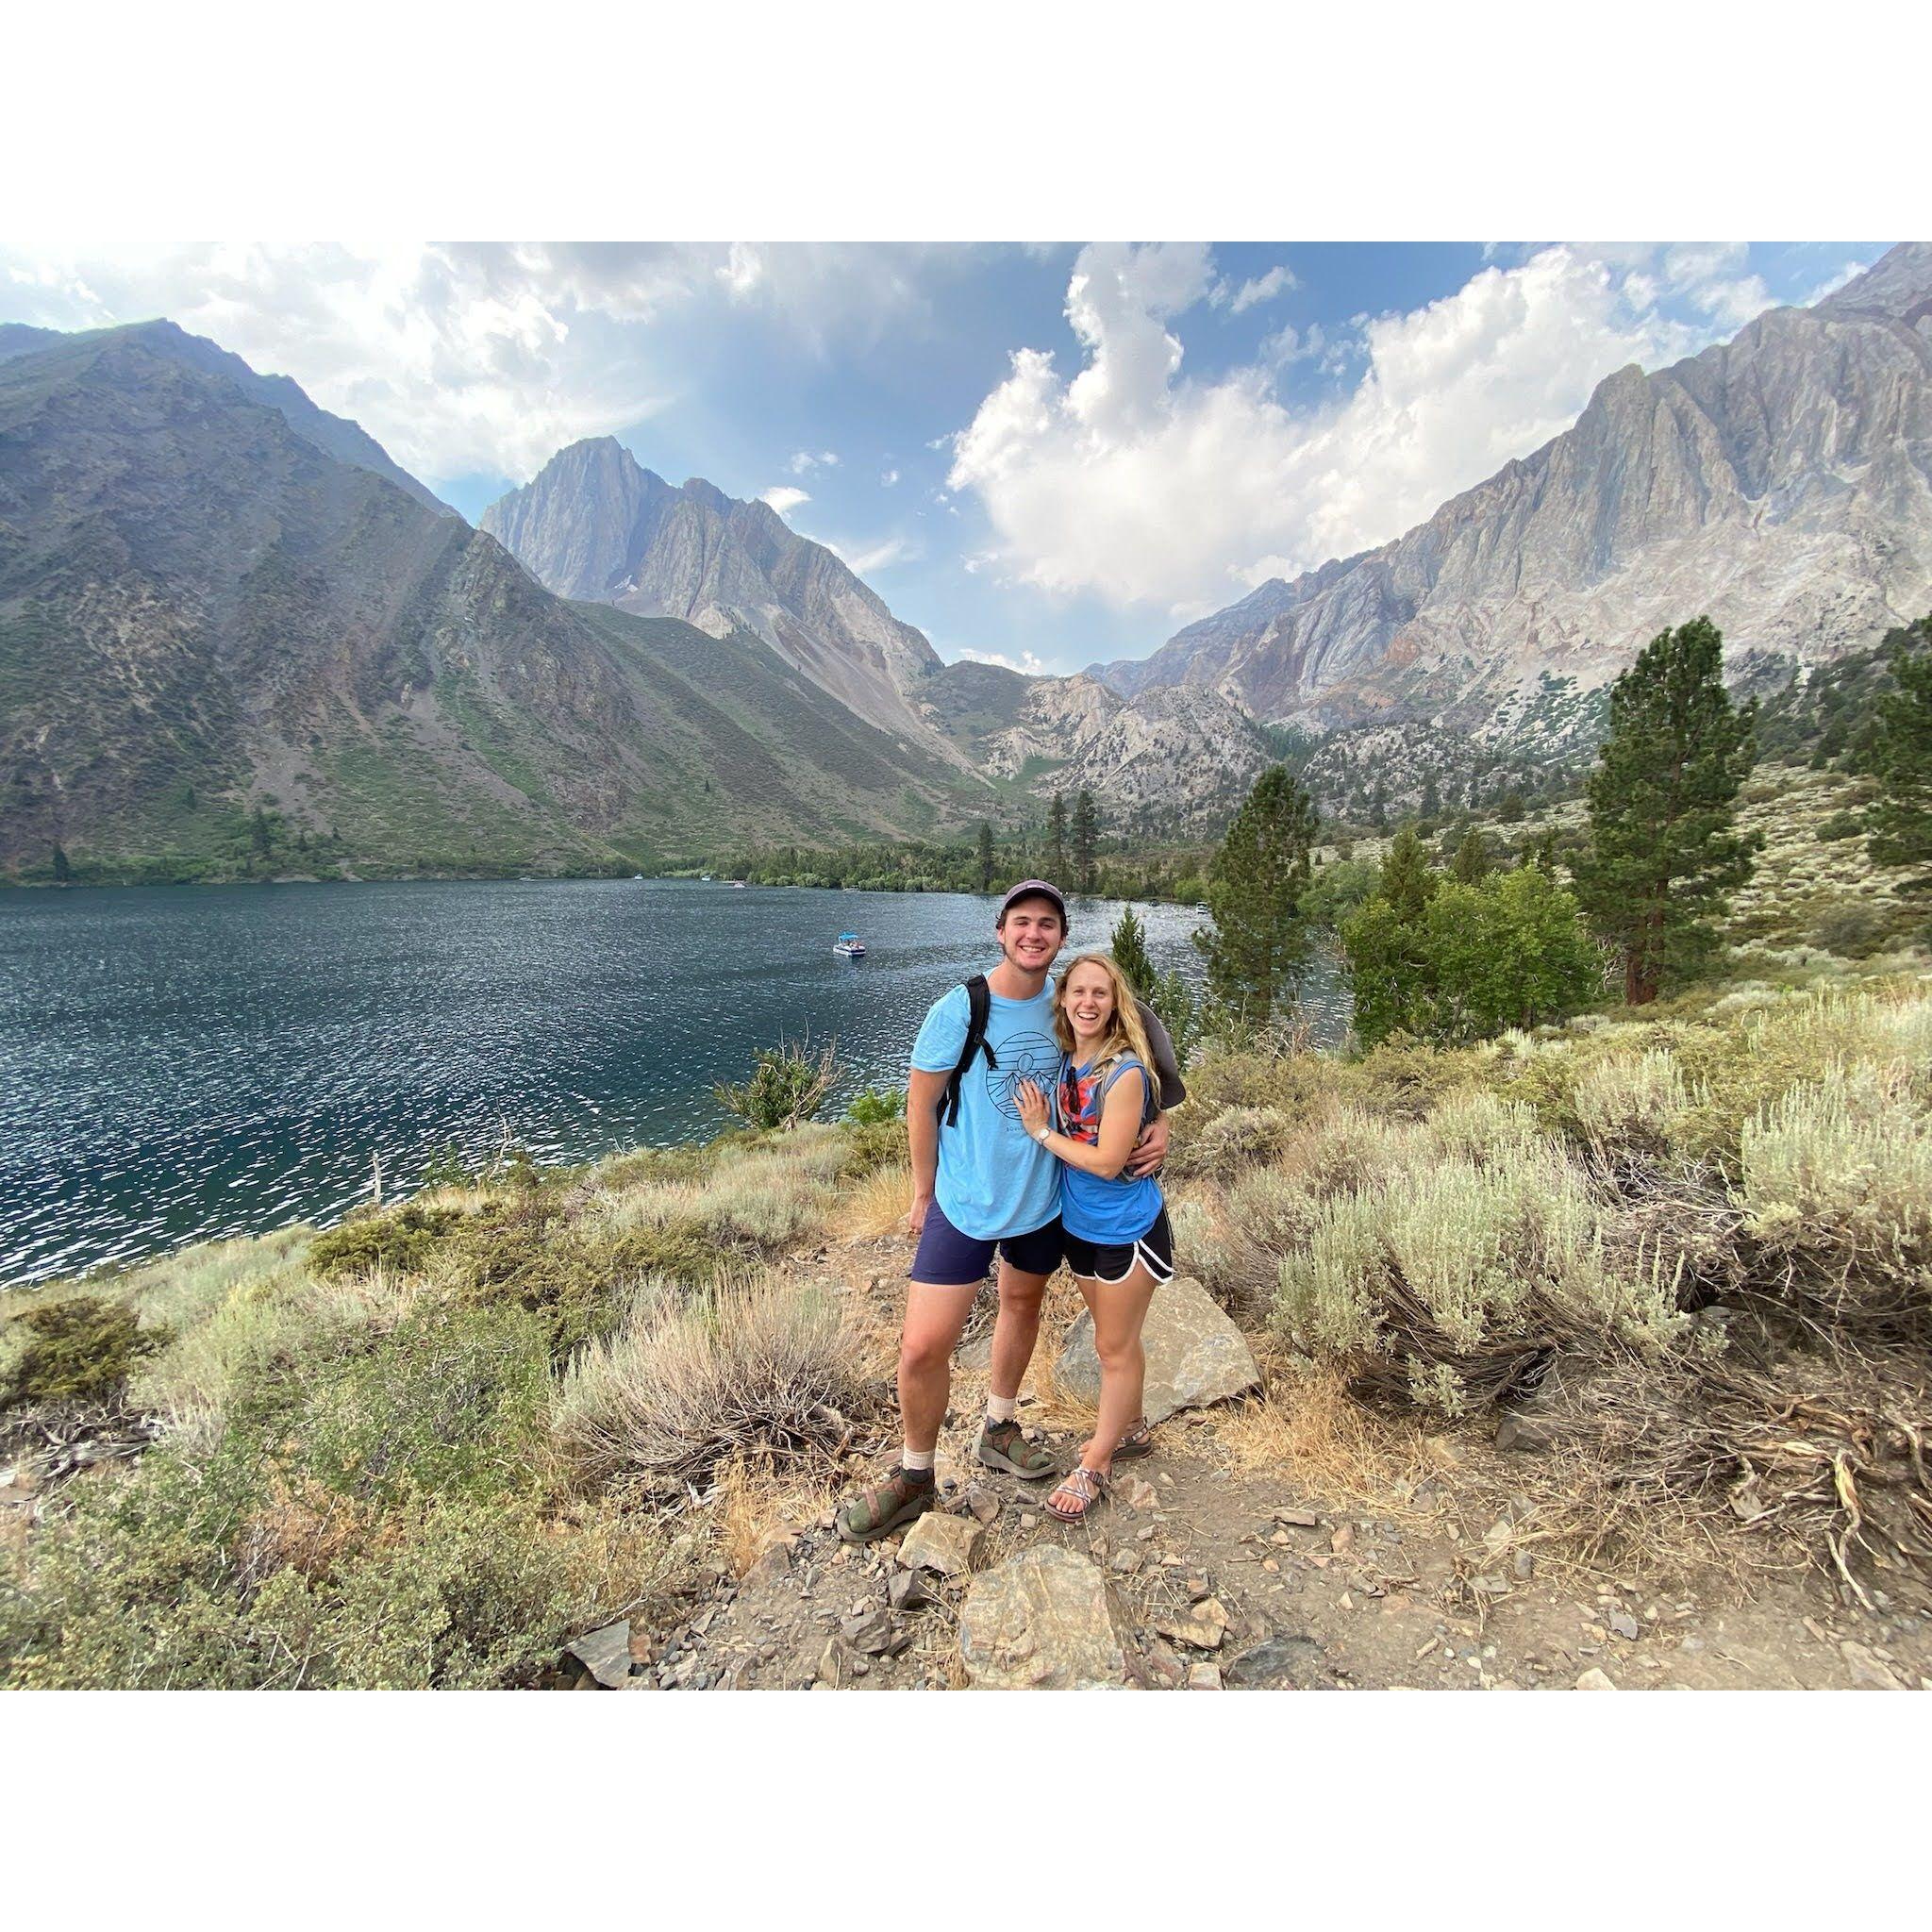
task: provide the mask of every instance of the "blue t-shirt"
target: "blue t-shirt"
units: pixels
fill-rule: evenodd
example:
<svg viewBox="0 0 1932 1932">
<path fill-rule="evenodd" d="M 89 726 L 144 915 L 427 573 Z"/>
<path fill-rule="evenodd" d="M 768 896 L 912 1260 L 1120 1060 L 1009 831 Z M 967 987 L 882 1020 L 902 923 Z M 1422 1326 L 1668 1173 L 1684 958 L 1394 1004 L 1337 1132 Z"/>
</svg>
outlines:
<svg viewBox="0 0 1932 1932">
<path fill-rule="evenodd" d="M 1059 1162 L 1026 1133 L 1011 1093 L 1015 1080 L 1031 1077 L 1049 1097 L 1062 1056 L 1053 1028 L 1053 997 L 1050 986 L 1030 1000 L 1015 1001 L 991 993 L 987 1036 L 999 1063 L 996 1072 L 978 1052 L 962 1079 L 958 1120 L 940 1128 L 936 1202 L 949 1223 L 972 1240 L 999 1240 L 1033 1231 L 1053 1221 L 1059 1212 Z M 951 1074 L 965 1042 L 970 1015 L 967 990 L 959 985 L 930 1008 L 914 1043 L 910 1064 L 918 1071 Z"/>
<path fill-rule="evenodd" d="M 1144 1236 L 1158 1220 L 1164 1202 L 1160 1188 L 1152 1175 L 1101 1177 L 1066 1163 L 1062 1168 L 1062 1216 L 1067 1231 L 1086 1241 L 1104 1245 L 1124 1245 Z M 1146 1116 L 1150 1076 L 1141 1060 L 1129 1053 L 1098 1074 L 1063 1059 L 1056 1083 L 1056 1111 L 1060 1131 L 1090 1145 L 1097 1145 L 1106 1096 L 1124 1074 L 1137 1071 L 1141 1075 L 1142 1119 Z"/>
</svg>

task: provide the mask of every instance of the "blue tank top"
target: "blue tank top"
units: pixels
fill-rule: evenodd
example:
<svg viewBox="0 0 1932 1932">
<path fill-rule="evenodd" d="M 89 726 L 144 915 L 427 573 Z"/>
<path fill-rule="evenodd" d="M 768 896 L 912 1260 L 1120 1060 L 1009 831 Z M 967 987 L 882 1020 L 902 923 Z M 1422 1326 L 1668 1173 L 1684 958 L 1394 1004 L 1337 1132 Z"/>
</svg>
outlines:
<svg viewBox="0 0 1932 1932">
<path fill-rule="evenodd" d="M 1084 1240 L 1105 1245 L 1124 1245 L 1145 1235 L 1158 1217 L 1164 1202 L 1160 1188 L 1153 1176 L 1105 1178 L 1061 1163 L 1062 1216 L 1066 1230 Z M 1073 1065 L 1070 1058 L 1063 1058 L 1055 1091 L 1058 1130 L 1090 1145 L 1097 1145 L 1101 1117 L 1107 1095 L 1126 1072 L 1141 1073 L 1143 1121 L 1151 1086 L 1149 1074 L 1138 1058 L 1128 1054 L 1097 1074 Z"/>
</svg>

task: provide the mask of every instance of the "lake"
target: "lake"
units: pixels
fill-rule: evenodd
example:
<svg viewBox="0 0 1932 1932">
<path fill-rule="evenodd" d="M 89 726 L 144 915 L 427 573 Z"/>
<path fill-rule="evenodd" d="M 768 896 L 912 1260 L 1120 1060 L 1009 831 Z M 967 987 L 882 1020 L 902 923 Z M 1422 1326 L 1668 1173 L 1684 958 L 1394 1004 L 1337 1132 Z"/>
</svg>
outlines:
<svg viewBox="0 0 1932 1932">
<path fill-rule="evenodd" d="M 520 881 L 0 891 L 0 1286 L 147 1257 L 180 1243 L 335 1218 L 367 1193 L 375 1154 L 387 1185 L 406 1191 L 443 1147 L 480 1160 L 510 1137 L 541 1162 L 578 1162 L 627 1146 L 707 1139 L 727 1124 L 711 1088 L 744 1075 L 758 1048 L 786 1038 L 837 1039 L 846 1092 L 901 1082 L 920 1016 L 948 985 L 992 963 L 993 900 L 974 895 L 837 892 L 700 882 Z M 1141 907 L 1154 963 L 1200 980 L 1192 908 Z M 1325 966 L 1308 984 L 1306 1005 L 1317 1040 L 1335 1040 L 1346 1024 L 1346 997 Z M 1121 906 L 1092 899 L 1074 905 L 1072 943 L 1104 947 Z M 829 950 L 843 928 L 865 935 L 869 958 L 844 961 Z"/>
</svg>

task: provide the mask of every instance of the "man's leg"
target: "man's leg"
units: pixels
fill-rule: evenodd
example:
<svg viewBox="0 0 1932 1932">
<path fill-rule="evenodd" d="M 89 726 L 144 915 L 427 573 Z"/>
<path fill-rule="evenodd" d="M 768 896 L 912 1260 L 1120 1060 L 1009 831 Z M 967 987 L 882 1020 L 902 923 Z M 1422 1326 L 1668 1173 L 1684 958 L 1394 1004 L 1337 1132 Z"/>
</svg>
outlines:
<svg viewBox="0 0 1932 1932">
<path fill-rule="evenodd" d="M 908 1287 L 898 1377 L 904 1444 L 898 1464 L 885 1481 L 850 1498 L 838 1512 L 838 1532 L 846 1541 L 868 1542 L 917 1519 L 930 1505 L 935 1492 L 934 1456 L 949 1396 L 951 1359 L 981 1283 L 935 1284 L 913 1281 Z"/>
<path fill-rule="evenodd" d="M 1046 1450 L 1025 1441 L 1017 1421 L 1017 1398 L 1037 1341 L 1043 1294 L 1050 1274 L 1024 1271 L 1003 1257 L 999 1274 L 999 1306 L 991 1342 L 987 1415 L 974 1449 L 981 1463 L 1033 1480 L 1055 1472 L 1055 1460 Z"/>
<path fill-rule="evenodd" d="M 898 1374 L 898 1386 L 905 1447 L 914 1455 L 929 1457 L 935 1451 L 948 1402 L 952 1356 L 969 1318 L 980 1284 L 941 1285 L 914 1282 L 909 1285 Z M 1034 1321 L 1037 1330 L 1038 1304 L 1036 1297 Z"/>
</svg>

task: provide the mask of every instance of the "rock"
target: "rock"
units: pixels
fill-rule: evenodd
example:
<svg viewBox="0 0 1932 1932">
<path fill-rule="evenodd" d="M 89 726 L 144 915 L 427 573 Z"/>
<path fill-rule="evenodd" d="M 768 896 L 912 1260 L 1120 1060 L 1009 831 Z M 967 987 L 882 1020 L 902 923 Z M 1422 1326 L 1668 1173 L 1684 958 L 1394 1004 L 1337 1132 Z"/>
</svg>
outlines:
<svg viewBox="0 0 1932 1932">
<path fill-rule="evenodd" d="M 782 1581 L 791 1573 L 791 1550 L 788 1542 L 782 1541 L 772 1545 L 753 1563 L 744 1579 L 746 1585 L 760 1584 L 769 1585 Z"/>
<path fill-rule="evenodd" d="M 1049 1543 L 1022 1552 L 974 1579 L 959 1614 L 960 1653 L 973 1683 L 979 1688 L 1072 1690 L 1111 1688 L 1124 1682 L 1126 1664 L 1100 1571 L 1091 1561 L 1058 1544 Z"/>
<path fill-rule="evenodd" d="M 1535 1557 L 1529 1551 L 1518 1551 L 1512 1561 L 1512 1571 L 1516 1579 L 1522 1581 L 1529 1580 L 1533 1576 L 1535 1570 Z"/>
<path fill-rule="evenodd" d="M 888 1599 L 892 1611 L 905 1612 L 925 1606 L 933 1600 L 917 1570 L 900 1570 L 892 1576 L 888 1587 Z"/>
<path fill-rule="evenodd" d="M 1217 1650 L 1224 1639 L 1229 1622 L 1226 1611 L 1217 1599 L 1209 1597 L 1194 1605 L 1188 1618 L 1155 1623 L 1156 1633 L 1174 1642 L 1183 1643 L 1198 1649 Z"/>
<path fill-rule="evenodd" d="M 1322 1646 L 1310 1637 L 1289 1633 L 1275 1633 L 1243 1652 L 1223 1670 L 1225 1684 L 1241 1689 L 1296 1689 L 1324 1686 L 1332 1681 Z"/>
<path fill-rule="evenodd" d="M 1142 1333 L 1147 1363 L 1143 1410 L 1150 1424 L 1157 1424 L 1181 1409 L 1201 1407 L 1240 1395 L 1261 1385 L 1254 1355 L 1238 1328 L 1195 1278 L 1177 1276 L 1154 1294 Z M 1093 1348 L 1091 1316 L 1084 1313 L 1070 1331 L 1054 1369 L 1057 1386 L 1088 1402 L 1098 1402 L 1100 1367 Z"/>
<path fill-rule="evenodd" d="M 1141 1559 L 1140 1552 L 1132 1547 L 1127 1547 L 1115 1552 L 1110 1560 L 1108 1568 L 1117 1574 L 1131 1574 L 1140 1570 Z"/>
<path fill-rule="evenodd" d="M 1207 1574 L 1192 1572 L 1186 1579 L 1185 1587 L 1191 1600 L 1197 1603 L 1211 1594 L 1211 1586 Z"/>
<path fill-rule="evenodd" d="M 1024 1512 L 1020 1518 L 1020 1526 L 1022 1530 L 1030 1530 L 1038 1526 L 1040 1519 L 1037 1514 L 1030 1512 Z"/>
<path fill-rule="evenodd" d="M 1142 1512 L 1156 1508 L 1158 1503 L 1158 1492 L 1152 1485 L 1137 1475 L 1127 1475 L 1115 1485 L 1114 1495 L 1128 1507 Z"/>
<path fill-rule="evenodd" d="M 1179 1689 L 1185 1681 L 1187 1669 L 1170 1647 L 1157 1640 L 1149 1645 L 1146 1654 L 1147 1673 L 1159 1683 L 1170 1689 Z"/>
<path fill-rule="evenodd" d="M 974 1484 L 966 1491 L 965 1506 L 977 1522 L 983 1524 L 991 1524 L 998 1515 L 1001 1507 L 1000 1499 L 991 1491 Z"/>
<path fill-rule="evenodd" d="M 599 1687 L 615 1689 L 627 1682 L 631 1671 L 630 1626 L 627 1620 L 608 1625 L 580 1637 L 567 1646 L 568 1653 L 581 1662 Z"/>
<path fill-rule="evenodd" d="M 1191 1690 L 1220 1690 L 1224 1688 L 1222 1674 L 1218 1667 L 1212 1663 L 1201 1662 L 1189 1666 L 1187 1676 L 1187 1688 Z"/>
<path fill-rule="evenodd" d="M 1294 1527 L 1312 1528 L 1319 1527 L 1322 1520 L 1318 1513 L 1309 1509 L 1298 1507 L 1278 1507 L 1273 1511 L 1273 1520 L 1281 1524 Z"/>
<path fill-rule="evenodd" d="M 862 1655 L 874 1656 L 891 1655 L 907 1646 L 910 1635 L 900 1630 L 886 1608 L 875 1607 L 863 1614 L 847 1619 L 841 1625 L 841 1636 Z"/>
<path fill-rule="evenodd" d="M 851 1674 L 849 1667 L 852 1660 L 839 1638 L 835 1636 L 828 1640 L 821 1655 L 816 1671 L 817 1683 L 831 1688 L 840 1688 Z"/>
<path fill-rule="evenodd" d="M 1641 1633 L 1641 1627 L 1636 1619 L 1625 1612 L 1617 1612 L 1608 1618 L 1608 1629 L 1624 1641 L 1635 1641 Z"/>
<path fill-rule="evenodd" d="M 901 1542 L 897 1561 L 907 1568 L 924 1568 L 946 1576 L 969 1574 L 984 1547 L 985 1529 L 974 1518 L 932 1509 L 917 1519 Z"/>
<path fill-rule="evenodd" d="M 1575 1681 L 1574 1689 L 1587 1691 L 1605 1691 L 1615 1690 L 1619 1688 L 1601 1669 L 1593 1667 L 1582 1673 Z"/>
<path fill-rule="evenodd" d="M 634 1674 L 637 1670 L 653 1662 L 654 1649 L 649 1634 L 641 1629 L 632 1629 L 626 1646 Z"/>
<path fill-rule="evenodd" d="M 1892 1672 L 1868 1647 L 1851 1640 L 1840 1641 L 1839 1648 L 1848 1667 L 1854 1684 L 1860 1687 L 1888 1690 L 1898 1690 L 1906 1688 Z"/>
<path fill-rule="evenodd" d="M 1506 1411 L 1498 1421 L 1494 1438 L 1495 1445 L 1500 1449 L 1529 1453 L 1548 1450 L 1556 1440 L 1554 1428 L 1546 1420 L 1518 1411 Z"/>
</svg>

